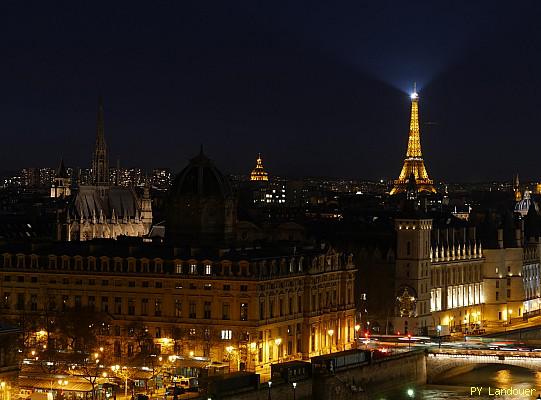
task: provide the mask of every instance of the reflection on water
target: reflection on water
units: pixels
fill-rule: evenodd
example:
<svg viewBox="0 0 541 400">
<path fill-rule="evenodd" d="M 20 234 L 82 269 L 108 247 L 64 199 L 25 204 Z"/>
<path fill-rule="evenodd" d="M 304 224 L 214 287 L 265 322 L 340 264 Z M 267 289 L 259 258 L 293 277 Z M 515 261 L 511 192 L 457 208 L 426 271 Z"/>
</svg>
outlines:
<svg viewBox="0 0 541 400">
<path fill-rule="evenodd" d="M 470 399 L 497 399 L 501 400 L 520 399 L 536 399 L 538 394 L 541 394 L 541 372 L 537 372 L 517 367 L 494 364 L 460 375 L 444 380 L 436 385 L 412 386 L 404 387 L 399 389 L 383 392 L 379 391 L 370 393 L 370 399 L 379 400 L 409 400 L 413 399 L 420 400 L 428 400 L 451 399 L 455 400 Z M 534 389 L 538 390 L 531 396 L 494 396 L 494 393 L 497 388 L 509 388 L 512 387 L 518 389 Z M 470 389 L 472 386 L 483 387 L 481 395 L 470 396 Z M 413 389 L 414 393 L 412 398 L 411 391 L 408 395 L 407 389 Z M 492 396 L 487 391 L 491 386 Z"/>
</svg>

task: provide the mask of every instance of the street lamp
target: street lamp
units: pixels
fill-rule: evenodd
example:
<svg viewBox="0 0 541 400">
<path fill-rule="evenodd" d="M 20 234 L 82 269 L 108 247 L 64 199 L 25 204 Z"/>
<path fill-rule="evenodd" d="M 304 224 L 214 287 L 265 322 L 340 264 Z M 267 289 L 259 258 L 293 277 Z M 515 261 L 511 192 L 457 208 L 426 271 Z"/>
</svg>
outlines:
<svg viewBox="0 0 541 400">
<path fill-rule="evenodd" d="M 411 334 L 408 333 L 407 338 L 408 336 L 408 349 L 411 349 Z"/>
<path fill-rule="evenodd" d="M 268 400 L 271 400 L 271 391 L 272 381 L 268 381 Z"/>
<path fill-rule="evenodd" d="M 295 382 L 292 383 L 293 389 L 293 400 L 296 400 L 296 389 L 297 383 Z"/>
<path fill-rule="evenodd" d="M 358 339 L 358 333 L 361 328 L 362 327 L 358 324 L 356 324 L 354 328 L 355 332 L 355 339 Z"/>
</svg>

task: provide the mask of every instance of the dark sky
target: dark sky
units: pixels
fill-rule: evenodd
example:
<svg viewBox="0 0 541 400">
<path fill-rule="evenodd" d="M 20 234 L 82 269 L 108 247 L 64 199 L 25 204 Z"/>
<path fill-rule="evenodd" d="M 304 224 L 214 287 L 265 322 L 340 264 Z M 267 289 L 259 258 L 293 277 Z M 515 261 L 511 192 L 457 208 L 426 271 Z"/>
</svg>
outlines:
<svg viewBox="0 0 541 400">
<path fill-rule="evenodd" d="M 0 75 L 2 147 L 0 169 L 14 169 L 26 166 L 56 166 L 62 154 L 68 165 L 89 166 L 94 141 L 97 97 L 100 92 L 105 100 L 106 133 L 112 165 L 118 157 L 122 166 L 167 166 L 179 171 L 202 144 L 223 172 L 248 172 L 254 165 L 257 152 L 261 151 L 270 174 L 344 176 L 360 178 L 395 177 L 399 172 L 406 149 L 409 111 L 408 91 L 416 80 L 420 89 L 421 135 L 427 169 L 434 180 L 461 181 L 508 179 L 518 171 L 523 178 L 538 179 L 540 174 L 541 122 L 541 6 L 539 1 L 502 2 L 486 1 L 266 1 L 175 1 L 93 1 L 41 2 L 5 1 L 0 7 Z"/>
</svg>

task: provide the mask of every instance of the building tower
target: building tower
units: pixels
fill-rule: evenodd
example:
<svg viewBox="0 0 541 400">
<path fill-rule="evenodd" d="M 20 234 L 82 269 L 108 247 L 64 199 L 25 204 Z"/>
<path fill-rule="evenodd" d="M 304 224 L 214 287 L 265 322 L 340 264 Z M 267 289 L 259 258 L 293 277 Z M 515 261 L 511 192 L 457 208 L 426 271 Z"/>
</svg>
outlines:
<svg viewBox="0 0 541 400">
<path fill-rule="evenodd" d="M 518 173 L 517 173 L 514 179 L 513 185 L 513 189 L 514 193 L 515 201 L 519 201 L 522 200 L 522 194 L 520 190 L 520 184 L 519 177 Z"/>
<path fill-rule="evenodd" d="M 417 210 L 417 197 L 408 192 L 408 197 L 401 214 L 395 221 L 395 228 L 397 232 L 397 241 L 395 279 L 395 289 L 397 304 L 397 311 L 393 326 L 400 332 L 416 334 L 426 334 L 428 329 L 433 323 L 430 316 L 430 292 L 429 287 L 430 279 L 430 242 L 432 226 L 432 220 Z M 408 179 L 409 190 L 414 187 L 413 179 Z"/>
<path fill-rule="evenodd" d="M 95 186 L 108 186 L 110 181 L 108 159 L 106 141 L 105 143 L 104 128 L 103 101 L 100 95 L 98 102 L 97 130 L 95 150 L 93 155 L 92 168 L 92 181 Z"/>
<path fill-rule="evenodd" d="M 408 181 L 411 174 L 415 177 L 417 187 L 419 192 L 423 191 L 428 192 L 435 193 L 436 191 L 433 185 L 433 181 L 429 179 L 423 160 L 421 147 L 418 110 L 419 97 L 414 83 L 414 90 L 411 96 L 411 113 L 408 144 L 405 161 L 398 179 L 394 181 L 394 186 L 390 193 L 392 195 L 406 191 Z"/>
<path fill-rule="evenodd" d="M 259 153 L 258 152 L 258 157 L 256 161 L 256 165 L 255 169 L 252 170 L 250 178 L 251 181 L 268 181 L 268 174 L 264 169 L 262 162 L 261 154 Z"/>
<path fill-rule="evenodd" d="M 60 165 L 56 172 L 50 192 L 50 198 L 61 198 L 70 196 L 71 192 L 71 179 L 67 172 L 63 159 L 61 159 Z"/>
</svg>

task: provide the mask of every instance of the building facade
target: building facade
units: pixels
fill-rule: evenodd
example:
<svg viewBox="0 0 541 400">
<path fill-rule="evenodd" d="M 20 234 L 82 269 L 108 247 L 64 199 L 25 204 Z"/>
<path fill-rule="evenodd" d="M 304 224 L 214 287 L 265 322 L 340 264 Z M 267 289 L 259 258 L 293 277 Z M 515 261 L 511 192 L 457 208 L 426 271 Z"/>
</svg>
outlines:
<svg viewBox="0 0 541 400">
<path fill-rule="evenodd" d="M 221 361 L 235 359 L 230 368 L 263 371 L 272 363 L 285 360 L 306 359 L 312 356 L 350 348 L 354 340 L 354 289 L 356 269 L 351 258 L 327 248 L 317 251 L 313 249 L 282 251 L 280 256 L 265 255 L 262 249 L 240 255 L 224 251 L 219 257 L 192 256 L 177 249 L 127 245 L 88 242 L 63 247 L 59 244 L 38 248 L 4 249 L 0 258 L 2 314 L 15 320 L 23 314 L 30 315 L 37 321 L 41 317 L 55 315 L 65 310 L 88 308 L 107 315 L 110 322 L 102 341 L 119 360 L 134 355 L 138 345 L 133 333 L 134 326 L 143 327 L 153 337 L 158 353 L 207 358 Z"/>
</svg>

